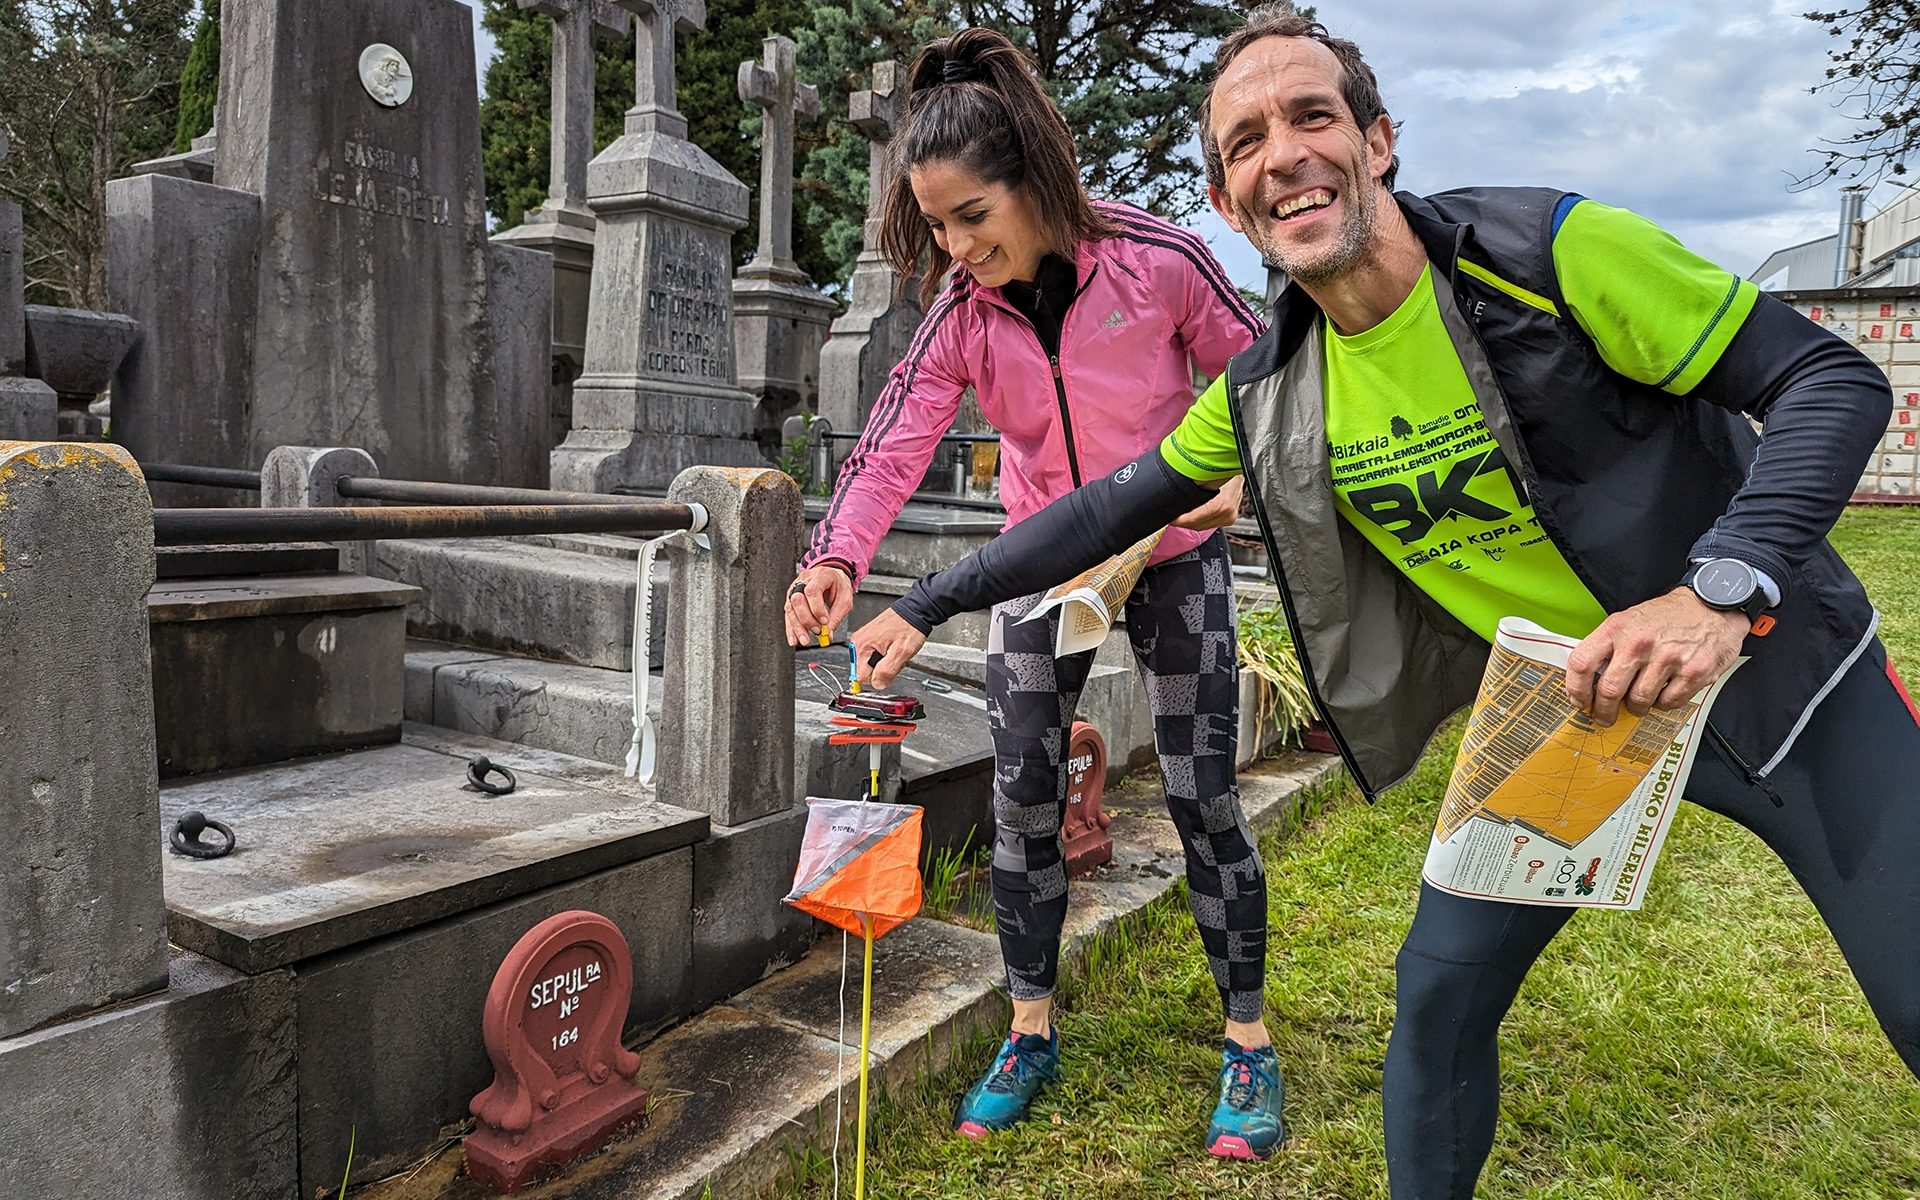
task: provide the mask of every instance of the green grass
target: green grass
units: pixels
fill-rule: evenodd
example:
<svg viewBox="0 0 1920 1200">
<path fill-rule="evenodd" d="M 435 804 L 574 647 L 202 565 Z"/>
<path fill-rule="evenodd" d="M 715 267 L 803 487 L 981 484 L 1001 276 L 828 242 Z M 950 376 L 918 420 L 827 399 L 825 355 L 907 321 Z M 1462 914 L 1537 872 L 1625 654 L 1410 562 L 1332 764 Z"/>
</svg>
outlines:
<svg viewBox="0 0 1920 1200">
<path fill-rule="evenodd" d="M 1505 1088 L 1497 1143 L 1480 1187 L 1486 1200 L 1719 1200 L 1736 1197 L 1908 1200 L 1920 1193 L 1920 1092 L 1885 1042 L 1829 936 L 1782 866 L 1752 835 L 1691 806 L 1681 810 L 1642 914 L 1583 913 L 1541 958 L 1502 1031 Z M 1267 1007 L 1287 1083 L 1291 1143 L 1271 1164 L 1214 1163 L 1201 1151 L 1201 1134 L 1218 1061 L 1219 1005 L 1181 896 L 1172 895 L 1093 947 L 1084 968 L 1064 982 L 1059 1012 L 1067 1074 L 1023 1128 L 978 1147 L 948 1133 L 952 1100 L 987 1059 L 984 1039 L 946 1072 L 875 1106 L 868 1179 L 872 1197 L 1188 1197 L 1385 1198 L 1378 1084 L 1392 1012 L 1392 961 L 1412 914 L 1418 870 L 1454 746 L 1441 738 L 1413 780 L 1370 808 L 1350 795 L 1280 842 L 1269 838 L 1271 940 Z M 1920 666 L 1920 511 L 1850 511 L 1833 538 L 1866 581 L 1885 618 L 1884 636 L 1911 679 Z M 832 1191 L 824 1157 L 808 1156 L 792 1196 L 825 1197 Z"/>
</svg>

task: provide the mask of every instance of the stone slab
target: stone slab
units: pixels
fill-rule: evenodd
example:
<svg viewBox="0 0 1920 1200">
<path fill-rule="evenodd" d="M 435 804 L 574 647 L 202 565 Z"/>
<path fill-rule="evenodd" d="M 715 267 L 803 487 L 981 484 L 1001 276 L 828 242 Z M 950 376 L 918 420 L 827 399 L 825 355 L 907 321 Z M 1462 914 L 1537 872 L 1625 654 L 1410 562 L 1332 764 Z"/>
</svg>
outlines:
<svg viewBox="0 0 1920 1200">
<path fill-rule="evenodd" d="M 140 321 L 144 337 L 122 363 L 113 388 L 113 437 L 141 461 L 253 469 L 261 464 L 250 441 L 257 261 L 261 220 L 260 197 L 252 192 L 149 173 L 107 184 L 108 298 L 114 309 Z M 251 492 L 157 483 L 152 490 L 160 506 L 251 506 L 256 502 Z"/>
<path fill-rule="evenodd" d="M 846 1121 L 854 1112 L 857 1062 L 836 1039 L 840 953 L 836 938 L 819 941 L 804 961 L 664 1035 L 642 1049 L 641 1083 L 665 1098 L 646 1127 L 617 1140 L 560 1179 L 525 1191 L 528 1200 L 623 1200 L 635 1196 L 688 1200 L 762 1194 L 781 1176 L 802 1145 L 824 1152 L 833 1138 L 832 1098 L 841 1093 Z M 921 919 L 897 930 L 876 944 L 876 1077 L 894 1086 L 941 1065 L 944 1053 L 984 1021 L 995 1033 L 1007 1010 L 990 984 L 999 971 L 997 938 Z M 1064 959 L 1077 962 L 1091 933 L 1130 916 L 1139 906 L 1174 889 L 1180 866 L 1177 836 L 1163 817 L 1159 829 L 1137 825 L 1143 843 L 1132 861 L 1159 866 L 1125 889 L 1076 881 L 1073 903 L 1089 916 L 1063 946 Z M 1323 755 L 1293 754 L 1255 768 L 1241 781 L 1251 823 L 1262 832 L 1285 828 L 1305 812 L 1309 793 L 1341 777 L 1337 760 Z M 363 1193 L 363 1200 L 481 1200 L 490 1195 L 459 1175 L 458 1152 L 446 1154 L 410 1178 L 392 1180 Z M 888 1015 L 910 1010 L 915 1015 L 895 1029 Z M 918 1072 L 894 1060 L 919 1056 Z M 842 1090 L 835 1087 L 836 1056 L 844 1073 Z M 850 973 L 859 960 L 849 953 Z"/>
<path fill-rule="evenodd" d="M 0 377 L 22 375 L 25 368 L 23 221 L 21 207 L 10 201 L 0 200 Z M 4 151 L 0 151 L 0 159 L 4 159 Z"/>
<path fill-rule="evenodd" d="M 819 1144 L 821 1129 L 831 1131 L 836 1094 L 849 1121 L 857 1103 L 857 1062 L 822 1038 L 725 1006 L 712 1008 L 642 1048 L 638 1083 L 659 1098 L 645 1124 L 573 1166 L 564 1177 L 514 1193 L 526 1200 L 611 1200 L 634 1197 L 650 1200 L 711 1200 L 756 1195 L 787 1166 L 789 1154 L 803 1144 Z M 357 1200 L 494 1200 L 495 1194 L 460 1174 L 462 1155 L 456 1151 L 442 1156 L 411 1178 L 388 1181 L 358 1194 Z M 845 1079 L 836 1085 L 836 1059 Z"/>
<path fill-rule="evenodd" d="M 124 449 L 105 444 L 0 442 L 0 723 L 0 817 L 5 821 L 8 852 L 0 856 L 0 1037 L 23 1033 L 50 1021 L 165 986 L 167 958 L 158 848 L 150 839 L 157 816 L 152 678 L 143 597 L 153 582 L 151 506 L 142 480 Z"/>
<path fill-rule="evenodd" d="M 333 573 L 339 569 L 340 552 L 336 546 L 326 543 L 287 543 L 272 545 L 177 546 L 156 548 L 156 580 L 161 581 L 290 574 Z"/>
<path fill-rule="evenodd" d="M 362 575 L 316 574 L 279 577 L 174 580 L 157 583 L 147 596 L 154 681 L 156 753 L 162 778 L 244 768 L 302 756 L 397 742 L 401 732 L 405 606 L 419 590 Z"/>
<path fill-rule="evenodd" d="M 555 299 L 553 257 L 542 251 L 491 241 L 488 246 L 489 275 L 488 314 L 493 356 L 492 367 L 497 410 L 492 422 L 497 432 L 502 478 L 522 481 L 519 486 L 548 487 L 553 375 L 551 331 Z"/>
<path fill-rule="evenodd" d="M 440 668 L 473 662 L 482 662 L 500 658 L 496 652 L 457 646 L 421 639 L 409 638 L 406 643 L 406 654 L 404 671 L 404 720 L 418 724 L 437 725 L 435 718 L 435 689 Z"/>
<path fill-rule="evenodd" d="M 612 765 L 624 765 L 633 733 L 633 675 L 627 672 L 516 657 L 497 657 L 459 663 L 442 663 L 435 672 L 431 723 L 436 725 L 519 744 L 553 750 Z M 648 691 L 657 731 L 664 717 L 663 683 L 656 673 Z"/>
<path fill-rule="evenodd" d="M 871 1048 L 883 1087 L 895 1092 L 945 1066 L 956 1043 L 963 1044 L 973 1033 L 1001 1026 L 1009 1014 L 1008 1003 L 995 987 L 1005 979 L 997 936 L 930 919 L 913 921 L 876 940 Z M 841 983 L 838 930 L 832 930 L 803 962 L 764 981 L 732 1000 L 733 1006 L 849 1047 L 849 1058 L 857 1054 L 860 1037 L 858 1000 L 863 948 L 858 938 L 849 938 L 847 984 L 852 1002 L 844 1035 L 839 1022 Z"/>
<path fill-rule="evenodd" d="M 38 379 L 0 377 L 0 440 L 39 441 L 55 440 L 58 429 L 58 399 L 53 390 Z"/>
<path fill-rule="evenodd" d="M 297 1138 L 292 976 L 283 970 L 250 977 L 179 949 L 171 954 L 166 990 L 12 1039 L 0 1039 L 0 1128 L 5 1130 L 5 1153 L 0 1155 L 0 1195 L 15 1197 L 136 1197 L 145 1200 L 281 1200 L 294 1194 Z"/>
<path fill-rule="evenodd" d="M 403 931 L 473 908 L 691 844 L 707 834 L 705 816 L 663 804 L 620 774 L 582 760 L 481 739 L 423 731 L 404 744 L 181 782 L 161 791 L 162 829 L 191 808 L 232 825 L 240 846 L 226 858 L 204 861 L 168 855 L 164 868 L 173 941 L 245 970 L 260 971 Z M 479 752 L 514 769 L 520 785 L 510 796 L 490 797 L 468 787 L 465 761 Z"/>
<path fill-rule="evenodd" d="M 621 929 L 632 955 L 635 981 L 624 1027 L 630 1036 L 649 1033 L 688 1013 L 691 930 L 692 850 L 681 848 L 469 912 L 393 937 L 297 966 L 301 1196 L 317 1198 L 336 1194 L 352 1142 L 355 1183 L 383 1177 L 416 1161 L 467 1120 L 468 1102 L 494 1079 L 481 1034 L 486 995 L 500 962 L 527 930 L 559 912 L 580 909 L 605 915 Z"/>
<path fill-rule="evenodd" d="M 713 826 L 709 838 L 694 847 L 692 1007 L 697 1011 L 740 991 L 800 959 L 816 937 L 812 917 L 780 901 L 790 888 L 807 820 L 807 807 L 801 803 L 787 811 L 737 826 Z"/>
<path fill-rule="evenodd" d="M 389 540 L 376 543 L 374 574 L 420 587 L 424 594 L 409 616 L 410 631 L 418 637 L 615 670 L 630 670 L 635 571 L 634 563 L 608 555 L 576 552 L 509 539 Z M 656 563 L 650 664 L 657 669 L 664 661 L 668 567 L 664 554 Z"/>
</svg>

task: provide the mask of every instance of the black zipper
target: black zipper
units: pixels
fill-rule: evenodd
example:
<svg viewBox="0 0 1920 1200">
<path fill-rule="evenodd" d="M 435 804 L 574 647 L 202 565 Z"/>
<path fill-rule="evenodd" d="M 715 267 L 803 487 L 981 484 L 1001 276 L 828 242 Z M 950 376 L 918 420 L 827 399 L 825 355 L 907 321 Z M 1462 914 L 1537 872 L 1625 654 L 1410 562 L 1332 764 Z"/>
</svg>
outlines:
<svg viewBox="0 0 1920 1200">
<path fill-rule="evenodd" d="M 1377 801 L 1378 793 L 1371 787 L 1321 698 L 1306 649 L 1299 633 L 1300 625 L 1258 486 L 1249 477 L 1246 488 L 1269 558 L 1269 566 L 1302 670 L 1303 681 L 1314 706 L 1333 741 L 1347 769 L 1369 805 Z M 1251 457 L 1229 377 L 1227 406 L 1244 473 L 1250 475 Z"/>
<path fill-rule="evenodd" d="M 1728 739 L 1709 721 L 1706 725 L 1706 731 L 1732 765 L 1744 776 L 1747 783 L 1765 793 L 1775 807 L 1784 808 L 1784 801 L 1770 781 L 1756 773 L 1733 747 Z"/>
<path fill-rule="evenodd" d="M 1049 360 L 1063 428 L 1063 434 L 1072 481 L 1076 489 L 1082 485 L 1082 481 L 1073 434 L 1070 412 L 1060 363 L 1057 355 L 1050 355 Z"/>
</svg>

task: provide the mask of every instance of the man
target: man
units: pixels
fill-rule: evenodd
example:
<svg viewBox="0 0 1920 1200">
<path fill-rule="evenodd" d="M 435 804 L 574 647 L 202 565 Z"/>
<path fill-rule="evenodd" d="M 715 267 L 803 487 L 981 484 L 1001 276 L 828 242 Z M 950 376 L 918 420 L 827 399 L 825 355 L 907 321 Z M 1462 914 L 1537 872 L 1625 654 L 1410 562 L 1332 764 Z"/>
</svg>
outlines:
<svg viewBox="0 0 1920 1200">
<path fill-rule="evenodd" d="M 1785 860 L 1827 921 L 1897 1052 L 1920 1071 L 1920 965 L 1909 930 L 1920 926 L 1920 723 L 1874 635 L 1877 618 L 1859 583 L 1824 541 L 1891 411 L 1888 382 L 1855 350 L 1628 212 L 1546 189 L 1468 189 L 1425 198 L 1391 193 L 1396 133 L 1358 48 L 1285 11 L 1263 8 L 1226 41 L 1201 125 L 1212 206 L 1292 280 L 1266 336 L 1234 360 L 1159 450 L 1070 495 L 949 570 L 927 579 L 855 637 L 875 683 L 884 687 L 940 619 L 1061 581 L 1191 508 L 1222 480 L 1242 472 L 1311 688 L 1351 773 L 1369 797 L 1407 775 L 1442 720 L 1472 700 L 1499 616 L 1515 613 L 1582 639 L 1565 676 L 1567 695 L 1601 722 L 1687 701 L 1743 652 L 1751 658 L 1724 690 L 1686 796 L 1749 827 Z M 1383 1076 L 1387 1155 L 1394 1200 L 1468 1200 L 1492 1141 L 1498 1096 L 1497 1028 L 1530 965 L 1573 911 L 1451 896 L 1426 886 L 1397 966 L 1397 1015 Z"/>
</svg>

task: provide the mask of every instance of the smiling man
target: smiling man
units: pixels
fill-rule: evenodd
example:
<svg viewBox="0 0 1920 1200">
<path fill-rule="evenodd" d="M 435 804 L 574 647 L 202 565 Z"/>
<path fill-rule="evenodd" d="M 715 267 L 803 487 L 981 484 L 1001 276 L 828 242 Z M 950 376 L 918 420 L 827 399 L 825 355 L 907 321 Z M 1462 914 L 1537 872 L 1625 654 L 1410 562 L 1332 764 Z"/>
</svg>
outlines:
<svg viewBox="0 0 1920 1200">
<path fill-rule="evenodd" d="M 947 616 L 1058 583 L 1191 509 L 1224 481 L 1243 474 L 1310 686 L 1351 774 L 1370 796 L 1405 777 L 1445 718 L 1472 700 L 1498 618 L 1513 613 L 1582 639 L 1565 677 L 1567 695 L 1601 722 L 1687 701 L 1742 653 L 1751 657 L 1722 694 L 1686 797 L 1751 829 L 1782 857 L 1823 915 L 1899 1055 L 1920 1070 L 1920 956 L 1909 931 L 1920 925 L 1920 722 L 1874 634 L 1878 619 L 1861 586 L 1824 539 L 1888 420 L 1887 380 L 1855 350 L 1629 212 L 1548 188 L 1470 188 L 1424 197 L 1392 192 L 1397 134 L 1359 49 L 1284 9 L 1262 9 L 1224 43 L 1201 127 L 1212 206 L 1292 281 L 1265 336 L 1233 361 L 1157 451 L 1077 490 L 910 593 L 855 637 L 882 687 Z M 1384 1071 L 1387 1159 L 1394 1200 L 1469 1200 L 1493 1138 L 1498 1102 L 1497 1029 L 1529 967 L 1573 911 L 1456 897 L 1425 887 L 1398 964 L 1397 1016 Z"/>
</svg>

